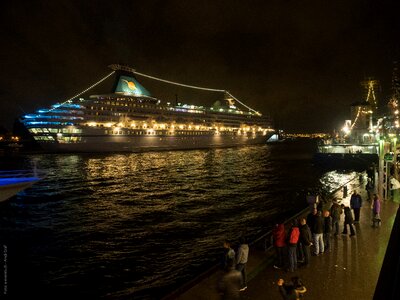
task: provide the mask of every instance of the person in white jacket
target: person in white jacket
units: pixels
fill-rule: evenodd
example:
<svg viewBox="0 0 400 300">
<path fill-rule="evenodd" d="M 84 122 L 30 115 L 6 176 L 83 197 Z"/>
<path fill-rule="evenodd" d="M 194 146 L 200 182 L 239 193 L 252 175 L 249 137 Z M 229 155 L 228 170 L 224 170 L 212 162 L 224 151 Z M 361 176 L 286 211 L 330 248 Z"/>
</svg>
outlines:
<svg viewBox="0 0 400 300">
<path fill-rule="evenodd" d="M 246 266 L 248 259 L 249 251 L 249 247 L 244 237 L 240 237 L 240 245 L 238 249 L 237 256 L 237 260 L 236 270 L 241 272 L 242 276 L 242 286 L 240 290 L 241 292 L 247 289 L 246 267 Z"/>
</svg>

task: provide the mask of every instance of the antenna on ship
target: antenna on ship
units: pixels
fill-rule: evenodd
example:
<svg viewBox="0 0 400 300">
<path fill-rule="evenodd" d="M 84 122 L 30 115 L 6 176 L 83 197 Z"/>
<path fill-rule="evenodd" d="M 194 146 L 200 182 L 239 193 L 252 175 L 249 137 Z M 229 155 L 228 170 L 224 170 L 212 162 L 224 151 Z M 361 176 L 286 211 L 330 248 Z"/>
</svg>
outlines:
<svg viewBox="0 0 400 300">
<path fill-rule="evenodd" d="M 201 90 L 208 91 L 217 92 L 221 92 L 233 99 L 245 107 L 250 111 L 258 115 L 262 114 L 253 109 L 245 104 L 235 97 L 229 92 L 227 90 L 210 88 L 206 87 L 202 87 L 190 85 L 185 84 L 171 81 L 148 75 L 143 73 L 138 72 L 134 69 L 128 66 L 117 64 L 112 64 L 108 66 L 113 70 L 116 71 L 123 71 L 133 73 L 133 74 L 148 78 L 154 80 L 166 83 L 184 87 Z"/>
</svg>

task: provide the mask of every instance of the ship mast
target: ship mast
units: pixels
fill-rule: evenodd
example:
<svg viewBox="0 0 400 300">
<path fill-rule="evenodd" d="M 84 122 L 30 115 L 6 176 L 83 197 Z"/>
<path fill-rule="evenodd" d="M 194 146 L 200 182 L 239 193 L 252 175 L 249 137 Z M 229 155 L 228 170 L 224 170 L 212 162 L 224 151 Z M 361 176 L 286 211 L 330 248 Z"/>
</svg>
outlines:
<svg viewBox="0 0 400 300">
<path fill-rule="evenodd" d="M 366 92 L 367 90 L 366 95 L 367 93 L 365 101 L 369 104 L 374 111 L 375 113 L 378 107 L 378 102 L 376 98 L 375 91 L 379 84 L 379 81 L 374 79 L 371 77 L 360 83 L 365 88 Z"/>
<path fill-rule="evenodd" d="M 392 79 L 392 94 L 388 103 L 389 108 L 393 119 L 393 124 L 396 129 L 400 128 L 399 117 L 399 109 L 398 104 L 399 106 L 400 92 L 400 81 L 398 72 L 398 68 L 399 62 L 394 60 L 393 64 L 394 64 L 393 68 Z"/>
</svg>

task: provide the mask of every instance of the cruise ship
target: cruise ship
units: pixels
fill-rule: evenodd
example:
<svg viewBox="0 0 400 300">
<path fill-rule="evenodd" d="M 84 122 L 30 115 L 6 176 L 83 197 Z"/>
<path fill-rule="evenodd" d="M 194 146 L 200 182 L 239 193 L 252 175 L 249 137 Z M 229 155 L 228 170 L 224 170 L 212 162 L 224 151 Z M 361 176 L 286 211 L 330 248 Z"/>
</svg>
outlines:
<svg viewBox="0 0 400 300">
<path fill-rule="evenodd" d="M 271 126 L 270 119 L 247 107 L 243 109 L 238 108 L 238 100 L 226 91 L 223 102 L 211 107 L 165 102 L 153 97 L 147 89 L 138 81 L 135 70 L 125 66 L 117 65 L 110 65 L 113 70 L 107 77 L 114 76 L 114 85 L 111 93 L 95 95 L 86 98 L 74 97 L 62 103 L 57 103 L 46 109 L 40 109 L 33 113 L 20 117 L 20 121 L 42 148 L 48 152 L 136 152 L 154 150 L 194 149 L 221 147 L 230 147 L 265 143 L 276 132 Z"/>
</svg>

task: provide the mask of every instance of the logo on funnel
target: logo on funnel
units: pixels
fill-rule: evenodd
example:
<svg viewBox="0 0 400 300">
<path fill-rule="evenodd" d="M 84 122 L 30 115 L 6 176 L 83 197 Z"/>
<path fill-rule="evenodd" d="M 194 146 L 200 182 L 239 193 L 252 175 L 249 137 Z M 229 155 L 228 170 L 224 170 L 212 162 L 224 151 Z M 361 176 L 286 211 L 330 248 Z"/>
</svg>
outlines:
<svg viewBox="0 0 400 300">
<path fill-rule="evenodd" d="M 121 80 L 124 81 L 127 85 L 130 90 L 134 90 L 133 91 L 137 89 L 135 84 L 134 83 L 134 82 L 123 79 Z"/>
</svg>

